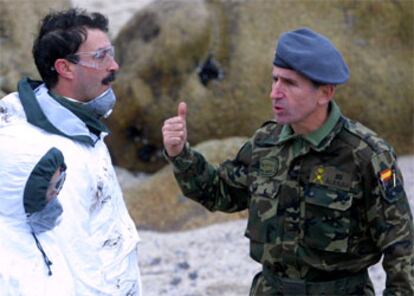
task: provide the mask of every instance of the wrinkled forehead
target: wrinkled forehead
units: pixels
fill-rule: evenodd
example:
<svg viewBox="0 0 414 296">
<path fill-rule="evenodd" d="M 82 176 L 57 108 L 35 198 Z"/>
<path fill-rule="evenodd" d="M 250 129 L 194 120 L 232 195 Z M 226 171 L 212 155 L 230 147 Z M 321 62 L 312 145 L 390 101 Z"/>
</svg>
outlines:
<svg viewBox="0 0 414 296">
<path fill-rule="evenodd" d="M 305 76 L 295 70 L 291 69 L 284 68 L 276 66 L 273 66 L 272 71 L 272 76 L 275 78 L 280 78 L 292 80 L 301 81 L 309 81 L 310 83 L 310 79 L 309 79 Z"/>
</svg>

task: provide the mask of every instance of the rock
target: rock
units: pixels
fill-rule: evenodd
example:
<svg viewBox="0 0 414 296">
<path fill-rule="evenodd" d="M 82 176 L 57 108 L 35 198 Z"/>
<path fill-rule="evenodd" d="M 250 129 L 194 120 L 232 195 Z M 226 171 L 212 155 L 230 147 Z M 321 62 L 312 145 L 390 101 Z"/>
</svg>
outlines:
<svg viewBox="0 0 414 296">
<path fill-rule="evenodd" d="M 172 171 L 172 167 L 169 165 L 144 181 L 138 181 L 138 185 L 128 184 L 124 184 L 124 195 L 129 212 L 139 229 L 147 229 L 161 231 L 172 231 L 196 228 L 202 226 L 209 224 L 243 218 L 246 217 L 246 211 L 234 214 L 218 213 L 211 213 L 197 203 L 183 196 L 177 185 Z M 230 158 L 234 158 L 236 154 L 246 139 L 236 137 L 223 140 L 211 140 L 196 146 L 195 149 L 203 154 L 211 163 L 216 164 Z"/>
<path fill-rule="evenodd" d="M 117 105 L 109 123 L 114 132 L 107 140 L 116 164 L 131 170 L 142 170 L 153 172 L 165 165 L 160 152 L 162 145 L 160 129 L 165 118 L 175 115 L 178 102 L 184 99 L 188 104 L 188 119 L 189 141 L 194 144 L 213 138 L 223 138 L 231 136 L 249 136 L 266 120 L 271 118 L 269 93 L 271 84 L 271 71 L 275 42 L 280 33 L 302 26 L 307 26 L 328 36 L 342 52 L 351 69 L 351 78 L 347 86 L 338 87 L 336 97 L 344 113 L 363 123 L 390 141 L 400 154 L 414 151 L 414 138 L 412 132 L 413 120 L 413 108 L 412 99 L 414 95 L 413 76 L 413 37 L 414 1 L 365 1 L 356 3 L 348 1 L 296 1 L 294 6 L 288 1 L 202 1 L 169 0 L 165 1 L 155 1 L 138 12 L 120 32 L 115 41 L 117 54 L 122 70 L 114 87 L 122 103 Z"/>
<path fill-rule="evenodd" d="M 95 0 L 91 1 L 79 0 L 71 0 L 74 7 L 81 7 L 93 12 L 97 11 L 105 15 L 109 18 L 109 34 L 110 38 L 117 35 L 124 24 L 140 9 L 146 5 L 155 0 L 119 0 L 115 1 L 105 0 Z"/>
<path fill-rule="evenodd" d="M 115 163 L 130 170 L 143 170 L 152 172 L 157 170 L 165 164 L 160 153 L 160 128 L 165 117 L 173 114 L 169 112 L 177 105 L 181 95 L 181 90 L 196 67 L 198 62 L 207 54 L 210 42 L 210 27 L 208 9 L 202 0 L 191 1 L 156 1 L 140 11 L 121 31 L 115 41 L 116 48 L 121 54 L 117 55 L 118 61 L 122 68 L 114 85 L 115 90 L 122 104 L 118 104 L 109 120 L 113 133 L 108 142 L 112 150 Z M 154 135 L 148 139 L 148 134 Z M 152 138 L 158 139 L 155 143 Z"/>
<path fill-rule="evenodd" d="M 127 170 L 119 167 L 115 167 L 115 171 L 120 185 L 123 190 L 124 190 L 132 186 L 136 186 L 145 180 L 150 176 L 149 174 L 141 173 L 134 173 Z"/>
<path fill-rule="evenodd" d="M 196 271 L 192 272 L 191 271 L 188 275 L 188 278 L 191 280 L 195 281 L 198 277 L 198 272 Z"/>
<path fill-rule="evenodd" d="M 65 8 L 69 8 L 72 3 L 68 0 L 42 0 L 40 4 L 39 1 L 11 0 L 0 0 L 0 55 L 1 59 L 0 64 L 0 75 L 3 79 L 0 80 L 0 89 L 7 93 L 11 92 L 16 90 L 18 81 L 24 76 L 29 76 L 32 78 L 39 79 L 39 75 L 36 69 L 32 56 L 31 50 L 33 43 L 34 37 L 37 33 L 39 22 L 50 10 L 55 10 Z"/>
<path fill-rule="evenodd" d="M 170 285 L 174 286 L 178 286 L 182 281 L 182 279 L 180 277 L 174 276 L 170 283 Z"/>
</svg>

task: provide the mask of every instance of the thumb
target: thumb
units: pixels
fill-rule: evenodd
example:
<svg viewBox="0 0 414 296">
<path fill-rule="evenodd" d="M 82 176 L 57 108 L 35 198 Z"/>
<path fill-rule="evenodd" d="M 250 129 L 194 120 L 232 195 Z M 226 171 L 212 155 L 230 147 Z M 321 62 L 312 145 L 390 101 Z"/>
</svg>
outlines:
<svg viewBox="0 0 414 296">
<path fill-rule="evenodd" d="M 179 116 L 184 119 L 186 119 L 187 107 L 186 103 L 184 102 L 180 102 L 178 106 L 178 116 Z"/>
</svg>

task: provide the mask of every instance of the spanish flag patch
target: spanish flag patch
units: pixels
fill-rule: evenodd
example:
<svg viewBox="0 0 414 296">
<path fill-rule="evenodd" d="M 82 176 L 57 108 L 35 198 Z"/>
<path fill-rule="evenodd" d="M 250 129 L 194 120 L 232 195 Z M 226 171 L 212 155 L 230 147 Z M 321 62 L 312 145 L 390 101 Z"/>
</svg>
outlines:
<svg viewBox="0 0 414 296">
<path fill-rule="evenodd" d="M 392 178 L 393 174 L 392 170 L 389 168 L 387 169 L 386 169 L 380 172 L 380 180 L 384 183 L 388 181 Z"/>
</svg>

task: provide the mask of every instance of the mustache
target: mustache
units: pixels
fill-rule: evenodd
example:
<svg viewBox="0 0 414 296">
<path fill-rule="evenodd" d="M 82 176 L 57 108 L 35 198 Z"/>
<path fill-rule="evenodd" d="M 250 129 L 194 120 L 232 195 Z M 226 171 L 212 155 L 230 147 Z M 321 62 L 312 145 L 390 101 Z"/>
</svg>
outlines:
<svg viewBox="0 0 414 296">
<path fill-rule="evenodd" d="M 109 75 L 102 80 L 102 84 L 107 85 L 111 82 L 115 81 L 116 77 L 116 72 L 114 71 L 112 71 Z"/>
</svg>

